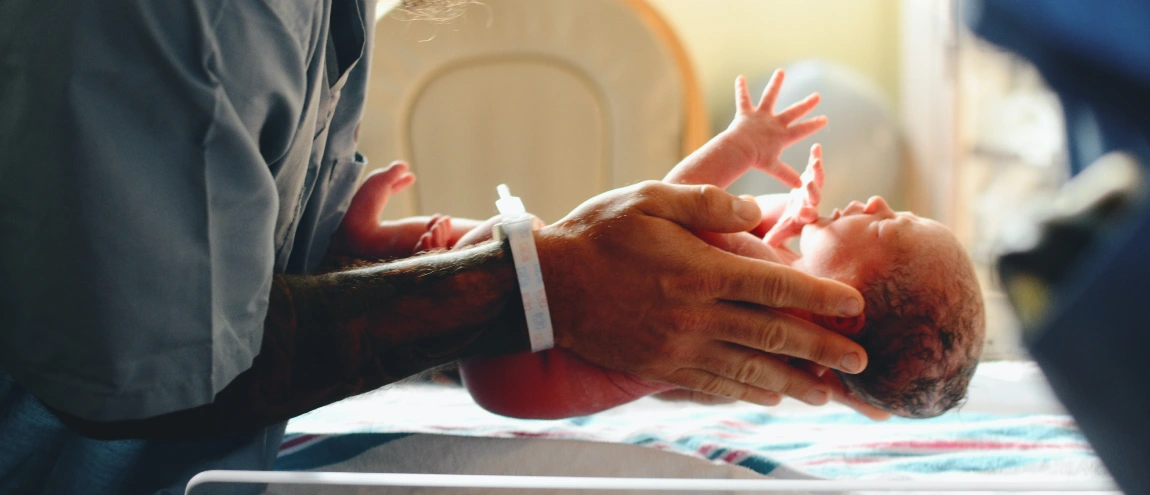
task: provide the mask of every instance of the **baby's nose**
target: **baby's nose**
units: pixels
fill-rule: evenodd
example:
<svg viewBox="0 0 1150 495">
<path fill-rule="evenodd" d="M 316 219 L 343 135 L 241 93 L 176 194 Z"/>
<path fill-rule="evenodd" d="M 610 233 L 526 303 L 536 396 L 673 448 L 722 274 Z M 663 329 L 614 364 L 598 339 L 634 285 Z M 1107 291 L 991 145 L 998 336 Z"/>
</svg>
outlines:
<svg viewBox="0 0 1150 495">
<path fill-rule="evenodd" d="M 893 211 L 887 202 L 881 196 L 873 196 L 869 198 L 864 210 L 864 213 L 870 214 L 890 212 Z"/>
</svg>

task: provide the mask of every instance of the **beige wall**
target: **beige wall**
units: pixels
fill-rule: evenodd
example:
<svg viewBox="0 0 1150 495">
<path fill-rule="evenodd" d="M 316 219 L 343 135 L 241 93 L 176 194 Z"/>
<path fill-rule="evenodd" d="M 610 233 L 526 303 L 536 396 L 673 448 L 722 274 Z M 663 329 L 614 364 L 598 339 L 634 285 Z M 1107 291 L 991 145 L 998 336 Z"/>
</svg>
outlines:
<svg viewBox="0 0 1150 495">
<path fill-rule="evenodd" d="M 898 102 L 899 0 L 647 0 L 663 14 L 680 35 L 694 65 L 705 93 L 714 131 L 725 127 L 733 113 L 732 82 L 737 75 L 744 74 L 752 78 L 763 77 L 775 68 L 799 59 L 815 57 L 846 65 L 871 78 L 886 94 L 892 104 Z"/>
</svg>

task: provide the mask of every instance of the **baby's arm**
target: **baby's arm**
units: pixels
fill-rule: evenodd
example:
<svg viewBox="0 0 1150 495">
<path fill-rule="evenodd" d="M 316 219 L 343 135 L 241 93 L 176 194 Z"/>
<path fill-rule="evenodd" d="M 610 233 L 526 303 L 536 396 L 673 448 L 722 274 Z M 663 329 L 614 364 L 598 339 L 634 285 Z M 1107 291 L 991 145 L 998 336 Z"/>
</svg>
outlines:
<svg viewBox="0 0 1150 495">
<path fill-rule="evenodd" d="M 728 128 L 683 160 L 669 172 L 664 181 L 677 184 L 713 184 L 724 189 L 753 167 L 768 173 L 790 187 L 798 187 L 802 184 L 798 172 L 780 160 L 781 152 L 790 145 L 812 134 L 826 125 L 826 117 L 818 117 L 802 122 L 796 122 L 812 110 L 819 102 L 819 96 L 814 94 L 776 114 L 774 108 L 785 75 L 782 70 L 777 70 L 770 80 L 758 105 L 753 105 L 745 79 L 741 75 L 736 81 L 736 116 Z"/>
</svg>

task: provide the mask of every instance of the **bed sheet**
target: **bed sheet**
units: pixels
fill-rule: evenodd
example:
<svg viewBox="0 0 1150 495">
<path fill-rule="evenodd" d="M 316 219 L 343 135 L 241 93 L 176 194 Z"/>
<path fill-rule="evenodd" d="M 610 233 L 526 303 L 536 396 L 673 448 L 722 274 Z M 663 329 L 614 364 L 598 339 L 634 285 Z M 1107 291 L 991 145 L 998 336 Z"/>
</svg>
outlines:
<svg viewBox="0 0 1150 495">
<path fill-rule="evenodd" d="M 597 415 L 554 421 L 517 420 L 490 414 L 478 407 L 462 389 L 433 385 L 402 386 L 386 389 L 328 406 L 293 420 L 276 465 L 280 470 L 360 470 L 364 471 L 629 476 L 750 477 L 865 479 L 1003 479 L 1015 477 L 1054 479 L 1096 479 L 1109 477 L 1081 433 L 1052 397 L 1040 373 L 1031 362 L 983 364 L 973 380 L 967 403 L 957 410 L 929 420 L 894 419 L 876 423 L 841 406 L 810 407 L 792 400 L 774 409 L 740 403 L 710 407 L 645 399 Z"/>
</svg>

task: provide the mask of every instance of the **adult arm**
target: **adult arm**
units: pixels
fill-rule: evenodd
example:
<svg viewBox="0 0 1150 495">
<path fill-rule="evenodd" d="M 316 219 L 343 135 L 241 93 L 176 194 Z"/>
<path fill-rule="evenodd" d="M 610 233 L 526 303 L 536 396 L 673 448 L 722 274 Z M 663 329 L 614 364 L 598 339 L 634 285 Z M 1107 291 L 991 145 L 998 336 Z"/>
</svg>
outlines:
<svg viewBox="0 0 1150 495">
<path fill-rule="evenodd" d="M 475 248 L 315 276 L 275 276 L 263 336 L 263 347 L 251 366 L 222 390 L 210 404 L 140 420 L 96 422 L 57 412 L 69 427 L 94 438 L 198 438 L 241 432 L 276 423 L 330 403 L 392 383 L 419 372 L 463 358 L 510 353 L 530 349 L 513 265 L 505 245 L 490 243 Z"/>
<path fill-rule="evenodd" d="M 559 347 L 589 363 L 656 382 L 759 403 L 776 403 L 778 393 L 805 398 L 812 392 L 829 395 L 830 389 L 816 377 L 760 351 L 797 357 L 849 372 L 859 372 L 866 364 L 863 348 L 842 336 L 767 307 L 797 307 L 818 313 L 851 316 L 862 310 L 859 293 L 836 282 L 811 277 L 796 270 L 723 252 L 696 238 L 690 228 L 730 232 L 751 229 L 762 216 L 754 202 L 734 197 L 712 186 L 679 186 L 649 182 L 594 197 L 562 220 L 535 233 Z M 452 360 L 522 351 L 528 347 L 514 268 L 503 244 L 489 243 L 468 250 L 425 256 L 362 269 L 309 277 L 276 277 L 264 333 L 265 348 L 252 366 L 207 405 L 146 420 L 95 423 L 66 418 L 73 427 L 97 437 L 212 435 L 275 422 Z"/>
</svg>

